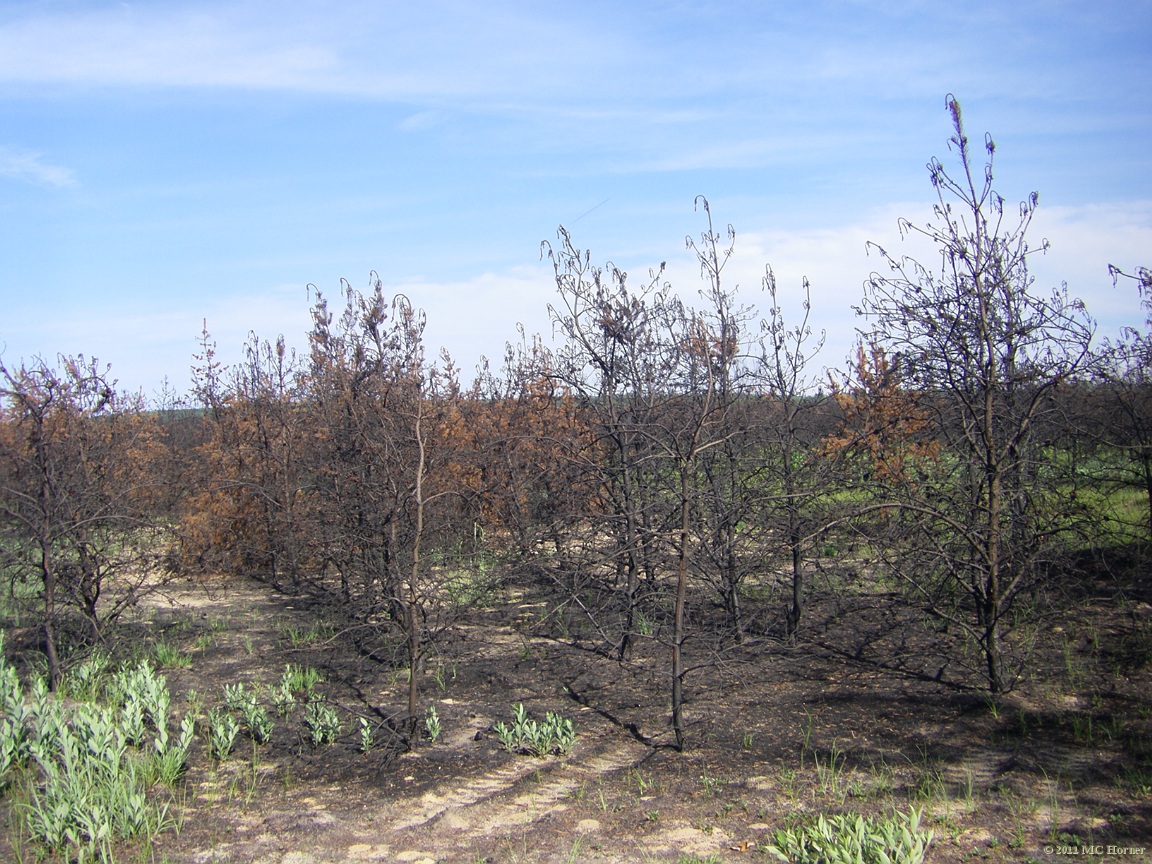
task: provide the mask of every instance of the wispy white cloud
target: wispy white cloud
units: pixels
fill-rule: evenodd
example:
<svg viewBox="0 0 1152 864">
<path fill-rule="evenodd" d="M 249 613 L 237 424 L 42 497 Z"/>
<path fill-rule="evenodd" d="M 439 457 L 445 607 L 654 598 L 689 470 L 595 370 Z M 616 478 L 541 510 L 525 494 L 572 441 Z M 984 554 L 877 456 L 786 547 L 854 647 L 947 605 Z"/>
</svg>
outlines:
<svg viewBox="0 0 1152 864">
<path fill-rule="evenodd" d="M 427 280 L 385 283 L 385 290 L 391 294 L 402 293 L 426 313 L 428 322 L 426 334 L 429 355 L 433 356 L 443 347 L 447 348 L 467 378 L 483 356 L 487 357 L 493 366 L 499 366 L 506 343 L 517 341 L 517 324 L 523 325 L 527 332 L 547 334 L 550 330 L 547 308 L 554 298 L 555 289 L 552 270 L 544 264 L 517 266 L 497 271 L 487 271 L 465 279 L 450 281 Z"/>
<path fill-rule="evenodd" d="M 284 334 L 289 346 L 306 353 L 310 298 L 301 284 L 287 284 L 254 291 L 234 291 L 176 309 L 144 309 L 124 304 L 53 316 L 16 315 L 1 332 L 5 363 L 42 351 L 82 352 L 111 363 L 113 372 L 126 388 L 154 393 L 166 374 L 177 389 L 185 389 L 203 318 L 218 346 L 218 358 L 227 364 L 239 362 L 251 330 L 264 340 Z M 934 248 L 916 240 L 902 241 L 896 224 L 899 216 L 922 221 L 927 214 L 923 203 L 886 204 L 849 223 L 794 230 L 756 227 L 738 231 L 735 252 L 723 272 L 724 285 L 739 289 L 740 301 L 768 308 L 760 286 L 769 265 L 778 283 L 778 300 L 789 326 L 800 323 L 805 279 L 811 284 L 811 328 L 827 333 L 827 343 L 809 370 L 821 379 L 825 368 L 843 368 L 856 340 L 856 328 L 868 325 L 854 314 L 869 273 L 883 268 L 883 261 L 864 247 L 871 240 L 895 255 L 909 254 L 930 265 L 935 263 Z M 517 340 L 517 323 L 551 341 L 548 305 L 556 300 L 552 270 L 545 262 L 484 271 L 456 280 L 428 279 L 384 280 L 387 294 L 402 293 L 427 314 L 426 341 L 430 357 L 447 346 L 468 380 L 482 355 L 498 367 L 506 342 Z M 1032 260 L 1039 292 L 1066 281 L 1072 294 L 1083 299 L 1099 323 L 1100 337 L 1114 335 L 1122 325 L 1143 326 L 1144 316 L 1134 291 L 1113 287 L 1106 270 L 1109 262 L 1131 269 L 1149 262 L 1127 260 L 1133 249 L 1152 249 L 1152 200 L 1126 205 L 1040 208 L 1032 233 L 1036 246 L 1046 236 L 1052 243 L 1051 251 Z M 648 267 L 667 259 L 666 275 L 676 292 L 689 303 L 699 303 L 700 271 L 690 252 L 672 248 L 651 259 L 615 262 L 642 278 Z M 336 285 L 321 286 L 335 312 L 342 304 Z M 367 287 L 367 273 L 360 280 L 349 274 L 355 288 Z"/>
<path fill-rule="evenodd" d="M 1108 204 L 1038 207 L 1033 224 L 1034 248 L 1042 237 L 1050 242 L 1050 251 L 1031 258 L 1031 269 L 1040 288 L 1051 288 L 1067 282 L 1069 293 L 1084 300 L 1090 313 L 1098 319 L 1101 335 L 1113 335 L 1120 326 L 1142 326 L 1145 316 L 1135 291 L 1126 286 L 1114 287 L 1108 273 L 1108 265 L 1112 264 L 1131 272 L 1142 266 L 1152 266 L 1152 199 Z M 1134 261 L 1133 254 L 1143 254 L 1143 258 Z"/>
<path fill-rule="evenodd" d="M 799 323 L 802 313 L 804 279 L 810 282 L 812 308 L 809 322 L 815 332 L 827 331 L 827 344 L 815 366 L 842 367 L 855 342 L 857 328 L 867 329 L 867 321 L 856 316 L 853 308 L 863 297 L 863 284 L 873 271 L 887 273 L 883 260 L 867 244 L 879 244 L 894 256 L 910 256 L 933 268 L 939 261 L 938 250 L 920 236 L 901 238 L 896 221 L 902 216 L 922 225 L 929 217 L 923 203 L 892 203 L 870 211 L 854 222 L 801 230 L 753 229 L 737 233 L 736 249 L 723 274 L 727 286 L 739 285 L 742 300 L 766 307 L 760 289 L 768 265 L 777 280 L 779 303 L 790 326 Z M 1083 300 L 1097 322 L 1100 338 L 1114 336 L 1122 326 L 1143 327 L 1145 315 L 1134 290 L 1114 287 L 1107 271 L 1110 262 L 1131 271 L 1150 262 L 1127 260 L 1135 249 L 1152 249 L 1152 200 L 1113 204 L 1039 208 L 1029 232 L 1032 248 L 1039 249 L 1044 238 L 1052 245 L 1047 253 L 1030 258 L 1030 270 L 1035 279 L 1034 291 L 1041 294 L 1066 282 L 1070 295 Z M 692 258 L 681 255 L 669 262 L 669 279 L 685 299 L 692 299 L 700 280 Z"/>
<path fill-rule="evenodd" d="M 21 84 L 59 84 L 89 86 L 166 86 L 274 89 L 398 99 L 459 98 L 479 95 L 506 96 L 573 81 L 580 50 L 593 48 L 592 34 L 571 29 L 559 40 L 544 17 L 468 3 L 444 2 L 425 4 L 295 4 L 290 7 L 252 0 L 230 4 L 192 3 L 155 7 L 111 6 L 95 11 L 0 17 L 0 81 Z"/>
<path fill-rule="evenodd" d="M 432 127 L 437 125 L 443 122 L 443 112 L 436 110 L 427 110 L 418 112 L 407 117 L 398 124 L 398 128 L 407 132 L 411 132 Z"/>
<path fill-rule="evenodd" d="M 898 53 L 851 28 L 839 29 L 813 15 L 796 20 L 766 14 L 750 15 L 746 26 L 716 32 L 718 16 L 694 17 L 653 4 L 612 10 L 509 2 L 472 3 L 467 0 L 431 0 L 427 3 L 373 2 L 332 4 L 303 1 L 288 6 L 263 0 L 208 1 L 151 5 L 116 4 L 82 12 L 35 6 L 0 15 L 0 84 L 97 87 L 211 87 L 293 91 L 428 103 L 450 101 L 473 109 L 544 112 L 620 109 L 634 118 L 667 118 L 670 112 L 696 113 L 702 96 L 716 109 L 754 95 L 756 112 L 768 108 L 761 97 L 793 103 L 827 84 L 870 92 L 896 79 L 896 66 L 907 71 L 910 53 L 918 55 L 916 80 L 925 78 L 938 59 L 938 46 L 921 46 L 909 38 Z M 702 39 L 723 38 L 724 50 L 700 57 Z"/>
<path fill-rule="evenodd" d="M 79 14 L 47 14 L 12 20 L 0 25 L 0 80 L 17 83 L 160 86 L 306 87 L 310 81 L 320 81 L 337 63 L 329 48 L 302 40 L 270 39 L 259 30 L 233 27 L 226 16 L 191 10 L 159 11 L 134 9 L 126 6 Z"/>
<path fill-rule="evenodd" d="M 1143 154 L 1148 52 L 1095 49 L 1122 28 L 1146 34 L 1152 0 L 1109 0 L 1085 22 L 1046 14 L 1052 0 L 968 4 L 961 12 L 926 0 L 815 0 L 807 4 L 558 3 L 368 0 L 181 0 L 142 4 L 65 2 L 0 4 L 0 93 L 10 124 L 47 122 L 14 144 L 69 139 L 75 156 L 0 148 L 0 177 L 49 186 L 75 184 L 75 175 L 52 158 L 81 167 L 88 208 L 59 209 L 72 233 L 49 232 L 17 251 L 23 273 L 35 273 L 86 248 L 92 257 L 59 272 L 107 280 L 109 294 L 145 296 L 154 245 L 190 255 L 164 255 L 164 267 L 201 273 L 210 248 L 223 275 L 176 316 L 121 307 L 104 323 L 71 307 L 52 316 L 30 308 L 27 318 L 52 323 L 26 345 L 89 351 L 111 360 L 123 380 L 146 380 L 160 366 L 182 385 L 203 316 L 225 350 L 237 355 L 250 327 L 302 341 L 309 322 L 301 287 L 244 294 L 226 279 L 230 264 L 241 261 L 250 284 L 314 276 L 335 260 L 375 261 L 418 231 L 436 243 L 462 229 L 472 244 L 396 261 L 393 272 L 427 275 L 390 285 L 429 310 L 429 344 L 449 346 L 467 369 L 481 353 L 498 356 L 521 318 L 531 331 L 549 329 L 545 309 L 555 294 L 547 268 L 515 269 L 558 217 L 577 220 L 602 254 L 657 249 L 649 260 L 617 262 L 639 274 L 666 257 L 677 289 L 693 299 L 700 279 L 667 213 L 701 192 L 730 198 L 741 235 L 726 278 L 753 296 L 768 262 L 775 268 L 786 313 L 795 319 L 802 276 L 812 280 L 812 324 L 831 335 L 822 362 L 838 366 L 858 322 L 851 311 L 869 271 L 883 265 L 863 252 L 867 239 L 901 252 L 895 217 L 924 209 L 873 205 L 926 192 L 922 168 L 929 155 L 947 156 L 946 89 L 964 100 L 973 137 L 990 128 L 1004 147 L 1005 170 L 1021 151 L 1046 178 L 1042 191 L 1067 201 L 1115 201 L 1140 189 L 1149 171 Z M 1152 247 L 1150 206 L 1121 204 L 1064 210 L 1042 206 L 1034 231 L 1053 240 L 1053 252 L 1035 260 L 1040 285 L 1068 284 L 1104 322 L 1130 315 L 1107 279 L 1106 265 L 1140 266 L 1133 256 Z M 229 111 L 207 149 L 190 145 L 181 108 L 207 130 L 222 103 Z M 389 185 L 390 201 L 361 196 L 360 183 Z M 110 226 L 146 223 L 149 231 L 118 230 L 116 243 L 99 242 Z M 327 122 L 359 135 L 310 135 Z M 259 106 L 250 123 L 234 123 L 245 105 Z M 18 338 L 10 308 L 2 337 Z M 340 186 L 345 176 L 357 178 L 355 193 Z M 240 92 L 203 99 L 204 90 Z"/>
<path fill-rule="evenodd" d="M 6 177 L 31 183 L 59 187 L 75 186 L 76 180 L 70 168 L 45 163 L 40 154 L 31 151 L 0 147 L 0 176 Z"/>
<path fill-rule="evenodd" d="M 178 392 L 187 389 L 201 329 L 206 326 L 217 352 L 217 360 L 227 367 L 241 362 L 253 332 L 259 340 L 274 341 L 280 334 L 302 362 L 307 360 L 310 307 L 316 298 L 300 284 L 285 284 L 254 291 L 233 291 L 198 302 L 192 296 L 178 308 L 163 308 L 116 300 L 49 316 L 35 314 L 32 308 L 16 311 L 0 329 L 0 356 L 10 366 L 39 354 L 53 362 L 58 354 L 83 354 L 111 365 L 112 375 L 125 390 L 157 393 L 165 376 Z M 542 264 L 485 272 L 460 280 L 415 280 L 384 282 L 386 295 L 403 294 L 427 315 L 426 346 L 430 360 L 438 356 L 441 347 L 449 349 L 464 378 L 469 380 L 482 356 L 498 368 L 507 342 L 516 340 L 518 322 L 532 333 L 549 331 L 547 308 L 554 291 L 550 270 Z M 336 286 L 320 286 L 332 310 L 339 316 L 343 301 Z M 354 287 L 366 291 L 368 282 L 366 273 L 362 279 L 351 279 Z"/>
<path fill-rule="evenodd" d="M 50 88 L 209 88 L 288 92 L 401 102 L 412 106 L 400 130 L 426 129 L 463 114 L 496 117 L 507 141 L 545 151 L 563 148 L 608 155 L 610 172 L 739 169 L 790 162 L 795 154 L 827 151 L 848 137 L 862 150 L 923 129 L 925 114 L 905 106 L 937 105 L 950 88 L 963 97 L 1026 92 L 1043 77 L 1043 92 L 1060 91 L 1036 63 L 1005 64 L 1000 35 L 1020 28 L 992 26 L 980 11 L 943 22 L 956 30 L 943 35 L 935 4 L 901 4 L 899 28 L 877 25 L 871 4 L 815 3 L 813 9 L 778 11 L 762 8 L 715 13 L 643 3 L 589 8 L 495 0 L 481 5 L 465 0 L 327 3 L 305 0 L 287 6 L 267 0 L 187 1 L 161 4 L 111 4 L 97 8 L 31 4 L 0 14 L 0 86 L 22 91 Z M 1028 21 L 1029 3 L 1012 15 Z M 1057 45 L 1042 45 L 1033 49 L 1050 55 Z M 882 18 L 892 25 L 898 16 L 888 12 Z"/>
</svg>

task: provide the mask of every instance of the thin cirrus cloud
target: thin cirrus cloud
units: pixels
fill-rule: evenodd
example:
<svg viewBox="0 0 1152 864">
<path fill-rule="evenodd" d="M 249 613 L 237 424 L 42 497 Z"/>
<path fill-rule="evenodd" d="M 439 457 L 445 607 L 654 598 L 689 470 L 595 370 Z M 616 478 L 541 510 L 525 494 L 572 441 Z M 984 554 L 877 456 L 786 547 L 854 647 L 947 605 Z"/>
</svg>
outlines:
<svg viewBox="0 0 1152 864">
<path fill-rule="evenodd" d="M 189 88 L 270 91 L 407 103 L 414 109 L 398 128 L 407 132 L 431 129 L 444 121 L 443 108 L 496 118 L 514 139 L 548 151 L 557 141 L 611 149 L 614 141 L 625 158 L 611 158 L 612 167 L 661 172 L 774 165 L 776 152 L 811 152 L 814 141 L 843 133 L 844 127 L 875 125 L 873 102 L 898 90 L 907 99 L 910 89 L 934 100 L 959 82 L 975 89 L 986 75 L 968 68 L 963 83 L 939 70 L 965 68 L 951 58 L 962 49 L 935 42 L 920 44 L 913 31 L 890 37 L 863 26 L 849 3 L 845 28 L 832 27 L 817 14 L 795 19 L 785 16 L 754 16 L 755 26 L 740 29 L 728 16 L 693 13 L 677 26 L 662 24 L 672 13 L 590 10 L 584 15 L 560 6 L 526 9 L 515 4 L 447 2 L 325 5 L 305 2 L 286 9 L 251 0 L 234 4 L 112 5 L 93 11 L 0 16 L 0 87 Z M 1025 83 L 996 69 L 997 86 L 1015 91 Z M 726 50 L 700 55 L 708 39 L 722 39 Z"/>
<path fill-rule="evenodd" d="M 251 31 L 233 30 L 225 18 L 187 12 L 133 14 L 127 10 L 108 9 L 101 12 L 33 17 L 0 24 L 0 81 L 21 84 L 67 84 L 91 86 L 127 85 L 146 86 L 223 86 L 256 88 L 299 87 L 324 79 L 336 65 L 336 59 L 328 50 L 301 42 L 283 44 L 254 35 Z"/>
<path fill-rule="evenodd" d="M 291 10 L 274 10 L 258 2 L 225 6 L 142 8 L 119 6 L 93 12 L 33 16 L 0 22 L 0 82 L 102 86 L 179 86 L 290 90 L 391 99 L 458 98 L 486 94 L 508 97 L 533 89 L 548 88 L 569 77 L 580 47 L 570 37 L 552 45 L 547 25 L 524 16 L 460 4 L 349 6 L 336 10 L 298 6 Z"/>
<path fill-rule="evenodd" d="M 580 244 L 640 275 L 663 259 L 686 300 L 699 288 L 698 266 L 683 249 L 683 234 L 700 230 L 692 200 L 702 192 L 740 233 L 728 277 L 755 297 L 767 263 L 775 267 L 789 320 L 795 320 L 803 276 L 812 281 L 812 325 L 830 331 L 821 363 L 838 364 L 852 345 L 862 280 L 880 263 L 863 252 L 869 238 L 897 249 L 896 215 L 915 216 L 932 199 L 923 164 L 934 154 L 953 167 L 944 94 L 963 100 L 974 142 L 991 129 L 1002 148 L 996 175 L 1009 199 L 1037 187 L 1045 201 L 1033 233 L 1052 237 L 1054 251 L 1036 261 L 1043 286 L 1067 282 L 1102 320 L 1140 323 L 1139 308 L 1111 286 L 1106 264 L 1139 267 L 1152 243 L 1146 147 L 1149 55 L 1142 51 L 1152 0 L 973 2 L 962 7 L 916 0 L 812 0 L 806 3 L 557 2 L 434 0 L 418 4 L 379 0 L 163 0 L 25 0 L 0 6 L 0 178 L 11 194 L 0 290 L 6 302 L 0 349 L 5 359 L 78 349 L 106 356 L 126 382 L 148 382 L 163 372 L 182 381 L 204 316 L 225 352 L 237 352 L 250 327 L 303 345 L 308 322 L 305 282 L 329 287 L 378 265 L 388 291 L 404 291 L 429 312 L 429 345 L 447 345 L 466 369 L 482 354 L 498 358 L 517 321 L 546 332 L 554 285 L 536 245 L 563 221 Z M 94 297 L 132 327 L 92 326 Z"/>
<path fill-rule="evenodd" d="M 512 116 L 567 117 L 585 123 L 591 111 L 609 125 L 614 112 L 659 123 L 693 124 L 730 111 L 759 113 L 767 121 L 829 83 L 848 88 L 846 95 L 880 87 L 894 78 L 883 46 L 804 21 L 773 20 L 771 32 L 727 32 L 716 16 L 701 16 L 688 27 L 660 27 L 659 11 L 591 10 L 586 14 L 564 7 L 525 8 L 516 4 L 449 2 L 421 4 L 346 4 L 336 8 L 306 2 L 287 8 L 256 2 L 146 6 L 119 4 L 92 11 L 0 16 L 0 86 L 165 87 L 273 90 L 415 103 L 428 110 L 447 103 L 475 111 Z M 918 68 L 919 88 L 939 96 L 936 78 L 928 75 L 939 53 L 910 42 L 901 50 L 901 64 Z M 724 38 L 726 51 L 701 55 L 700 39 Z M 695 103 L 704 97 L 709 109 L 701 113 Z M 763 103 L 764 92 L 772 95 L 773 105 Z"/>
<path fill-rule="evenodd" d="M 76 185 L 76 179 L 72 170 L 66 167 L 45 162 L 40 154 L 32 151 L 0 147 L 0 176 L 38 185 L 54 187 L 68 187 Z"/>
</svg>

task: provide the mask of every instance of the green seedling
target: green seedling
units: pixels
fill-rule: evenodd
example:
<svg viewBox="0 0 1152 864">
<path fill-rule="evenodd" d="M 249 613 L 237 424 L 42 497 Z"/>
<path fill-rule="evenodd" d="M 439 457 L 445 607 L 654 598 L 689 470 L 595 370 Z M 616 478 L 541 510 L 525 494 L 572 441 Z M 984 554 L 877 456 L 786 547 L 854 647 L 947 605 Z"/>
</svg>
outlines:
<svg viewBox="0 0 1152 864">
<path fill-rule="evenodd" d="M 341 732 L 341 725 L 337 713 L 331 706 L 319 701 L 308 702 L 304 722 L 314 746 L 333 743 Z"/>
<path fill-rule="evenodd" d="M 441 722 L 436 709 L 435 705 L 430 705 L 427 710 L 425 721 L 425 727 L 430 739 L 434 744 L 438 739 L 442 732 Z"/>
<path fill-rule="evenodd" d="M 493 728 L 505 749 L 510 752 L 542 756 L 555 753 L 561 755 L 567 753 L 574 745 L 575 731 L 573 722 L 553 712 L 548 712 L 543 722 L 531 719 L 523 704 L 518 704 L 514 710 L 513 722 L 510 726 L 502 721 L 497 722 Z"/>
<path fill-rule="evenodd" d="M 359 718 L 360 731 L 360 748 L 361 752 L 367 753 L 373 748 L 375 741 L 373 730 L 369 722 L 364 717 Z"/>
<path fill-rule="evenodd" d="M 312 667 L 301 667 L 294 664 L 289 664 L 282 675 L 280 685 L 291 692 L 296 693 L 302 693 L 307 696 L 311 694 L 315 685 L 323 680 L 318 671 Z"/>
<path fill-rule="evenodd" d="M 271 718 L 266 708 L 253 702 L 247 705 L 243 714 L 243 722 L 254 742 L 260 744 L 267 743 L 270 739 L 275 723 Z"/>
<path fill-rule="evenodd" d="M 236 738 L 240 730 L 240 725 L 235 716 L 228 711 L 218 708 L 211 708 L 208 714 L 208 740 L 210 753 L 213 758 L 219 761 L 226 759 L 231 753 L 234 747 Z"/>
<path fill-rule="evenodd" d="M 700 777 L 700 781 L 704 789 L 707 796 L 711 797 L 719 793 L 726 784 L 723 780 L 704 773 Z"/>
<path fill-rule="evenodd" d="M 107 688 L 112 698 L 108 704 L 95 701 L 100 691 L 99 673 L 105 665 L 98 661 L 70 682 L 71 693 L 83 693 L 94 701 L 64 702 L 49 692 L 43 678 L 34 678 L 26 691 L 4 657 L 2 632 L 0 637 L 0 784 L 16 768 L 25 775 L 8 822 L 9 836 L 19 838 L 12 848 L 22 859 L 26 843 L 35 846 L 34 860 L 109 861 L 110 850 L 125 841 L 151 837 L 176 825 L 166 805 L 149 798 L 148 787 L 158 779 L 165 781 L 170 775 L 155 767 L 162 756 L 183 764 L 188 735 L 183 735 L 173 744 L 167 739 L 167 683 L 145 664 L 123 668 Z M 144 746 L 149 722 L 155 733 L 150 747 L 138 753 L 130 745 Z"/>
<path fill-rule="evenodd" d="M 186 668 L 191 665 L 192 657 L 181 651 L 177 647 L 166 642 L 161 642 L 154 645 L 153 652 L 159 666 L 163 668 Z"/>
<path fill-rule="evenodd" d="M 821 864 L 827 862 L 883 861 L 892 864 L 922 864 L 935 832 L 920 828 L 922 813 L 913 808 L 906 814 L 896 813 L 889 819 L 872 819 L 860 815 L 840 814 L 828 817 L 820 815 L 817 820 L 802 827 L 776 830 L 766 851 L 775 858 L 788 864 Z"/>
</svg>

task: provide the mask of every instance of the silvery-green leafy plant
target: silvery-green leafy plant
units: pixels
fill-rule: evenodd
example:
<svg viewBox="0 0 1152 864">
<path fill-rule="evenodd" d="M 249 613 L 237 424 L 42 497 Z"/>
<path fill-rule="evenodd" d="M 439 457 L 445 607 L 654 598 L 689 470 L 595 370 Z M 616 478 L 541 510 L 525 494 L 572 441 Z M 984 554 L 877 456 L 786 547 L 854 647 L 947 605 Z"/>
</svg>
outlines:
<svg viewBox="0 0 1152 864">
<path fill-rule="evenodd" d="M 0 782 L 3 782 L 10 768 L 25 765 L 30 754 L 29 745 L 33 725 L 31 712 L 25 701 L 24 691 L 16 671 L 5 662 L 3 653 L 4 645 L 3 631 L 0 631 Z"/>
<path fill-rule="evenodd" d="M 156 750 L 148 764 L 151 780 L 172 786 L 185 772 L 187 767 L 187 755 L 195 735 L 195 717 L 187 713 L 181 721 L 179 736 L 173 742 L 162 749 L 158 738 L 156 742 Z"/>
<path fill-rule="evenodd" d="M 228 709 L 242 714 L 249 705 L 255 703 L 256 699 L 255 694 L 247 690 L 243 681 L 235 684 L 226 684 L 224 687 L 224 704 Z"/>
<path fill-rule="evenodd" d="M 373 747 L 375 743 L 374 733 L 371 724 L 365 718 L 361 717 L 359 721 L 360 741 L 360 750 L 365 753 L 369 752 Z"/>
<path fill-rule="evenodd" d="M 442 733 L 442 725 L 435 706 L 431 704 L 427 710 L 425 721 L 425 727 L 428 733 L 430 740 L 435 743 Z"/>
<path fill-rule="evenodd" d="M 341 723 L 335 710 L 330 706 L 318 700 L 308 703 L 305 716 L 305 725 L 309 732 L 313 744 L 317 746 L 334 742 L 341 732 Z"/>
<path fill-rule="evenodd" d="M 575 743 L 575 729 L 572 721 L 553 712 L 548 712 L 543 722 L 531 718 L 522 703 L 515 707 L 512 725 L 500 721 L 494 724 L 493 728 L 505 749 L 511 752 L 525 753 L 540 756 L 556 753 L 562 755 L 568 752 Z"/>
<path fill-rule="evenodd" d="M 288 685 L 283 678 L 276 687 L 269 688 L 269 693 L 273 709 L 278 716 L 284 717 L 291 713 L 296 705 L 296 700 L 294 692 Z"/>
<path fill-rule="evenodd" d="M 243 716 L 244 723 L 254 742 L 262 744 L 268 742 L 275 724 L 271 718 L 266 708 L 253 702 L 246 706 Z"/>
<path fill-rule="evenodd" d="M 860 815 L 839 814 L 828 817 L 821 815 L 815 821 L 801 828 L 776 830 L 766 852 L 786 864 L 922 864 L 935 832 L 920 828 L 922 812 L 912 807 L 906 815 L 896 811 L 892 817 L 872 819 Z"/>
<path fill-rule="evenodd" d="M 79 701 L 96 702 L 105 684 L 107 671 L 111 661 L 108 655 L 100 651 L 95 651 L 81 663 L 69 671 L 63 678 L 61 689 L 68 697 Z"/>
<path fill-rule="evenodd" d="M 255 743 L 266 743 L 270 738 L 274 724 L 266 708 L 260 704 L 255 690 L 248 690 L 242 682 L 234 685 L 225 685 L 224 692 L 225 707 L 237 714 Z"/>
<path fill-rule="evenodd" d="M 168 741 L 168 716 L 171 700 L 165 677 L 157 674 L 148 661 L 140 661 L 135 667 L 124 665 L 115 675 L 110 690 L 114 701 L 120 705 L 122 714 L 121 724 L 126 737 L 132 745 L 139 746 L 144 742 L 148 720 L 156 732 L 157 748 L 162 751 L 166 749 Z"/>
<path fill-rule="evenodd" d="M 314 694 L 313 687 L 322 680 L 318 671 L 311 667 L 303 667 L 293 664 L 287 664 L 276 686 L 269 688 L 272 707 L 278 716 L 285 717 L 295 709 L 298 694 L 302 694 L 306 701 L 313 701 Z"/>
<path fill-rule="evenodd" d="M 118 680 L 105 687 L 95 672 L 83 679 L 82 691 L 93 700 L 67 705 L 51 694 L 42 678 L 32 679 L 26 696 L 18 678 L 4 659 L 0 634 L 0 705 L 4 712 L 0 722 L 0 761 L 5 771 L 18 770 L 25 775 L 22 785 L 27 797 L 18 808 L 25 836 L 32 842 L 69 860 L 110 860 L 110 851 L 119 841 L 158 833 L 173 825 L 167 806 L 148 799 L 148 786 L 159 777 L 154 767 L 155 752 L 162 749 L 183 767 L 184 755 L 168 745 L 166 736 L 157 735 L 156 746 L 144 754 L 129 747 L 130 738 L 142 744 L 145 718 L 151 719 L 156 730 L 167 728 L 166 682 L 146 669 L 122 669 Z M 179 745 L 185 748 L 191 737 L 191 718 L 186 718 Z M 114 698 L 109 705 L 94 700 L 105 688 Z M 138 706 L 128 710 L 126 729 L 124 705 Z"/>
<path fill-rule="evenodd" d="M 208 713 L 208 738 L 210 754 L 216 759 L 222 761 L 231 753 L 234 747 L 236 738 L 240 730 L 240 724 L 232 713 L 224 709 L 218 708 L 211 708 Z"/>
</svg>

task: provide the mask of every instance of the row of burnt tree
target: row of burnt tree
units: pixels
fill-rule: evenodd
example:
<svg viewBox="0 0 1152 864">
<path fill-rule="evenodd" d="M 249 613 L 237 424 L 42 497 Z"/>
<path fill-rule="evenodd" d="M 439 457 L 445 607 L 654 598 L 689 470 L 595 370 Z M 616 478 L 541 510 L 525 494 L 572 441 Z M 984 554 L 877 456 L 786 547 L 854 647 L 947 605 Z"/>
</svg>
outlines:
<svg viewBox="0 0 1152 864">
<path fill-rule="evenodd" d="M 708 227 L 690 246 L 702 267 L 699 301 L 688 305 L 656 270 L 638 285 L 614 266 L 597 267 L 564 230 L 543 251 L 555 267 L 557 298 L 551 310 L 558 348 L 522 336 L 495 373 L 485 368 L 466 386 L 449 356 L 426 355 L 423 315 L 404 296 L 387 297 L 377 277 L 364 293 L 345 283 L 338 315 L 317 291 L 307 356 L 252 336 L 241 364 L 223 369 L 205 332 L 189 404 L 154 409 L 115 392 L 104 370 L 81 360 L 0 369 L 5 400 L 0 428 L 0 561 L 12 599 L 35 607 L 52 682 L 60 677 L 59 639 L 77 619 L 87 640 L 167 572 L 237 573 L 339 602 L 366 650 L 416 671 L 458 613 L 487 598 L 497 583 L 521 580 L 547 592 L 557 622 L 605 653 L 626 661 L 641 638 L 667 645 L 673 731 L 682 747 L 686 640 L 708 623 L 708 643 L 717 648 L 801 635 L 807 586 L 828 548 L 852 549 L 854 568 L 901 586 L 913 603 L 979 648 L 978 676 L 993 694 L 1011 688 L 1020 664 L 1010 657 L 1022 599 L 1035 606 L 1077 555 L 1152 532 L 1152 362 L 1147 335 L 1131 332 L 1095 347 L 1093 321 L 1065 292 L 1038 293 L 1028 275 L 1026 235 L 1037 198 L 1012 213 L 992 188 L 992 142 L 984 172 L 976 171 L 957 102 L 949 100 L 959 170 L 954 177 L 935 159 L 928 167 L 938 199 L 934 224 L 901 227 L 931 239 L 942 258 L 937 269 L 879 251 L 890 270 L 865 282 L 861 349 L 848 371 L 822 378 L 813 361 L 823 341 L 808 326 L 808 302 L 789 325 L 768 270 L 759 311 L 721 279 L 735 235 L 714 229 L 707 201 L 697 200 Z M 1147 524 L 1124 524 L 1123 501 L 1146 496 Z M 416 723 L 419 675 L 411 674 L 406 717 Z M 775 615 L 746 607 L 749 595 L 775 597 Z M 1137 272 L 1142 297 L 1152 303 L 1152 279 Z"/>
</svg>

